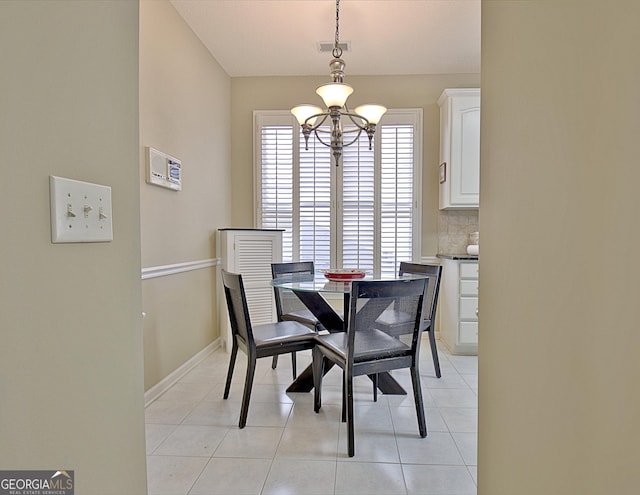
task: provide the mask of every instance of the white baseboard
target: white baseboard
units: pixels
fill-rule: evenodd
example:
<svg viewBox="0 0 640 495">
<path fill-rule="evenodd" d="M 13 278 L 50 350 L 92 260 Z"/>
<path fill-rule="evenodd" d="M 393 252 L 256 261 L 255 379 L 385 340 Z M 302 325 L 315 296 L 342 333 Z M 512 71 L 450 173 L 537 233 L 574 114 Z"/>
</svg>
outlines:
<svg viewBox="0 0 640 495">
<path fill-rule="evenodd" d="M 159 382 L 144 393 L 144 402 L 146 407 L 156 400 L 173 385 L 211 353 L 221 346 L 221 340 L 219 337 L 195 355 Z"/>
</svg>

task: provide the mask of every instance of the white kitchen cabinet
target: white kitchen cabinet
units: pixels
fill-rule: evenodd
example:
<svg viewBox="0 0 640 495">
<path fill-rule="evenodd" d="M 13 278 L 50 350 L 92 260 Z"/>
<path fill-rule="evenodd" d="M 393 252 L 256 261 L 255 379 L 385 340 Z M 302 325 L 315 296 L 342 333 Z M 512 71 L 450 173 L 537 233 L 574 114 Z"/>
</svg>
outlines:
<svg viewBox="0 0 640 495">
<path fill-rule="evenodd" d="M 242 275 L 251 321 L 255 325 L 265 323 L 271 323 L 277 321 L 272 283 L 271 263 L 282 262 L 282 230 L 256 229 L 222 229 L 218 232 L 217 243 L 217 251 L 224 270 Z M 221 280 L 218 276 L 218 304 L 220 332 L 226 351 L 231 351 L 231 333 L 224 291 Z"/>
<path fill-rule="evenodd" d="M 466 259 L 443 259 L 443 274 L 441 292 L 439 297 L 440 317 L 440 337 L 452 354 L 477 354 L 478 340 L 478 261 Z"/>
<path fill-rule="evenodd" d="M 440 108 L 440 139 L 439 203 L 440 209 L 454 209 L 479 208 L 480 139 L 480 90 L 476 88 L 460 88 L 458 89 L 445 89 L 438 101 Z"/>
</svg>

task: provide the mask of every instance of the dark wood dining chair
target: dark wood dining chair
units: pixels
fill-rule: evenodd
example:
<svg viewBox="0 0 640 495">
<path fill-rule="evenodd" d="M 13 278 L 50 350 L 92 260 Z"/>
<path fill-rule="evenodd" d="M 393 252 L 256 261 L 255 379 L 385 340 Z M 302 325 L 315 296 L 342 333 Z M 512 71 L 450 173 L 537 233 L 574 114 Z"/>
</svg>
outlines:
<svg viewBox="0 0 640 495">
<path fill-rule="evenodd" d="M 238 348 L 247 354 L 247 368 L 239 424 L 239 428 L 244 428 L 247 420 L 251 391 L 254 378 L 257 358 L 268 357 L 312 348 L 314 344 L 315 331 L 296 321 L 286 321 L 256 325 L 251 324 L 244 287 L 241 275 L 232 273 L 222 270 L 222 277 L 225 295 L 232 333 L 232 348 L 223 399 L 228 399 Z"/>
<path fill-rule="evenodd" d="M 316 332 L 324 328 L 312 313 L 304 305 L 292 291 L 280 289 L 274 286 L 275 303 L 277 318 L 278 321 L 296 321 L 314 329 Z M 315 273 L 314 263 L 310 261 L 302 262 L 271 263 L 272 279 L 282 279 L 284 278 L 293 280 L 297 277 L 305 277 L 312 278 Z M 296 352 L 291 352 L 293 378 L 295 379 L 297 375 L 297 367 Z M 272 361 L 272 367 L 274 370 L 277 366 L 278 356 L 274 355 Z"/>
<path fill-rule="evenodd" d="M 351 458 L 355 453 L 354 413 L 353 394 L 353 377 L 363 375 L 375 376 L 379 373 L 404 368 L 410 369 L 420 436 L 424 438 L 427 433 L 419 370 L 419 354 L 422 330 L 422 312 L 429 281 L 429 278 L 403 279 L 387 281 L 352 281 L 347 332 L 317 335 L 313 353 L 314 409 L 316 413 L 320 411 L 322 382 L 326 362 L 330 361 L 343 368 L 343 406 L 346 410 L 345 418 L 347 423 L 348 437 L 348 454 Z M 401 303 L 404 313 L 410 316 L 412 323 L 412 332 L 409 338 L 399 338 L 384 331 L 385 326 L 378 323 L 378 318 L 388 309 L 394 307 Z"/>
<path fill-rule="evenodd" d="M 435 373 L 437 378 L 441 378 L 441 372 L 437 347 L 434 324 L 436 315 L 439 292 L 440 282 L 442 274 L 442 266 L 405 262 L 401 262 L 399 269 L 399 276 L 410 274 L 427 276 L 429 279 L 429 285 L 425 300 L 425 306 L 423 314 L 423 329 L 428 335 Z M 386 311 L 379 320 L 386 326 L 385 331 L 390 334 L 394 334 L 398 336 L 412 331 L 410 322 L 407 324 L 410 319 L 404 312 L 401 307 L 397 306 Z M 374 389 L 374 400 L 377 392 Z"/>
</svg>

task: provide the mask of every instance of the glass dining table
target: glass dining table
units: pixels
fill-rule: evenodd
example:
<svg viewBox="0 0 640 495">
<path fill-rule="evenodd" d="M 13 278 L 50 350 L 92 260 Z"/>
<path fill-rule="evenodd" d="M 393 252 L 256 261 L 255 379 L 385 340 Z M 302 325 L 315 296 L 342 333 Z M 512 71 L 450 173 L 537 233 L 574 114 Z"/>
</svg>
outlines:
<svg viewBox="0 0 640 495">
<path fill-rule="evenodd" d="M 347 322 L 336 312 L 323 296 L 323 294 L 344 294 L 344 299 L 343 314 L 347 316 L 351 290 L 351 282 L 342 282 L 330 281 L 322 275 L 309 275 L 305 274 L 289 276 L 272 280 L 272 285 L 278 288 L 292 291 L 330 333 L 346 330 Z"/>
<path fill-rule="evenodd" d="M 310 275 L 305 274 L 273 279 L 271 283 L 276 288 L 292 291 L 298 298 L 311 312 L 325 328 L 330 333 L 347 331 L 351 289 L 351 281 L 331 281 L 321 274 Z M 307 366 L 287 389 L 287 392 L 310 392 L 313 387 L 313 379 L 312 366 Z M 406 395 L 407 391 L 386 371 L 378 375 L 378 387 L 383 393 L 397 395 Z M 343 294 L 343 316 L 339 315 L 322 294 Z M 367 276 L 363 280 L 374 280 L 374 278 Z M 325 373 L 330 370 L 330 366 L 325 366 Z M 405 276 L 402 278 L 415 278 L 415 276 Z M 388 277 L 384 280 L 392 279 Z"/>
</svg>

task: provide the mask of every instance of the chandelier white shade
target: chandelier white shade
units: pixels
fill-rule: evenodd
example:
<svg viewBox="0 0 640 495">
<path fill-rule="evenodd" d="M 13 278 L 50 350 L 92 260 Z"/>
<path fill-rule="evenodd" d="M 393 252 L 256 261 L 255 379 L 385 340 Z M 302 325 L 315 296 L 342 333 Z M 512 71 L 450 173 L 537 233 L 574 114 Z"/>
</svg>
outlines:
<svg viewBox="0 0 640 495">
<path fill-rule="evenodd" d="M 371 104 L 365 104 L 355 108 L 355 113 L 364 117 L 368 120 L 370 124 L 378 124 L 380 120 L 384 114 L 387 110 L 387 108 L 381 105 Z"/>
<path fill-rule="evenodd" d="M 341 157 L 343 147 L 348 146 L 356 142 L 363 131 L 367 134 L 369 141 L 369 149 L 371 149 L 374 134 L 377 125 L 387 109 L 383 105 L 371 104 L 357 106 L 354 112 L 350 111 L 346 104 L 347 99 L 355 91 L 352 87 L 344 83 L 344 72 L 345 62 L 341 59 L 342 51 L 339 41 L 339 0 L 336 0 L 336 29 L 335 42 L 332 54 L 334 58 L 330 62 L 331 82 L 318 87 L 316 92 L 322 99 L 327 109 L 323 110 L 317 106 L 305 104 L 294 107 L 291 111 L 296 118 L 302 129 L 307 149 L 309 137 L 313 133 L 320 143 L 331 148 L 337 166 Z M 343 127 L 341 120 L 342 116 L 347 118 L 347 127 Z M 328 134 L 330 139 L 323 138 L 320 134 Z M 346 134 L 350 134 L 350 139 L 345 142 Z M 321 128 L 326 123 L 330 128 Z"/>
<path fill-rule="evenodd" d="M 347 99 L 354 91 L 352 87 L 343 83 L 330 83 L 321 86 L 316 89 L 316 93 L 323 99 L 325 106 L 329 108 L 334 107 L 344 107 Z"/>
<path fill-rule="evenodd" d="M 317 116 L 322 113 L 322 109 L 320 107 L 304 104 L 306 105 L 299 105 L 295 107 L 291 110 L 292 113 L 296 118 L 301 127 L 306 121 L 309 125 L 313 126 L 317 120 Z"/>
</svg>

